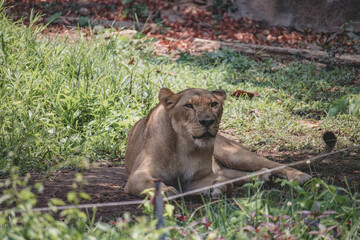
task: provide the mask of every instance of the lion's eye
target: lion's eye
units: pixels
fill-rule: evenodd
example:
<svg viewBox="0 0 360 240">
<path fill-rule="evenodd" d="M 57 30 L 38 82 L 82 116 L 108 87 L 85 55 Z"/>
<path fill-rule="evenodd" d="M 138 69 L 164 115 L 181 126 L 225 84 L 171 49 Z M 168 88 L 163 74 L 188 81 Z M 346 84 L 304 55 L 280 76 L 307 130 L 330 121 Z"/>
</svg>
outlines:
<svg viewBox="0 0 360 240">
<path fill-rule="evenodd" d="M 185 104 L 184 107 L 186 108 L 193 109 L 193 105 L 191 104 Z"/>
<path fill-rule="evenodd" d="M 211 105 L 211 107 L 215 107 L 220 103 L 216 102 L 212 102 Z"/>
</svg>

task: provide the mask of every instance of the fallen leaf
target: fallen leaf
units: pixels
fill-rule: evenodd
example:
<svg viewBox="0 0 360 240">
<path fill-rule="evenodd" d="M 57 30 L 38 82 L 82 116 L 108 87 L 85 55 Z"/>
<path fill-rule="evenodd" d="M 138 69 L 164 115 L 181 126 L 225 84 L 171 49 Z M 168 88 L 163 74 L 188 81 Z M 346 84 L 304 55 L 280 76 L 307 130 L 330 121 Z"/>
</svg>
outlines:
<svg viewBox="0 0 360 240">
<path fill-rule="evenodd" d="M 332 88 L 331 87 L 330 92 L 336 92 L 342 89 L 340 88 L 342 87 L 336 86 Z"/>
<path fill-rule="evenodd" d="M 134 58 L 133 58 L 129 61 L 128 65 L 134 65 Z"/>
<path fill-rule="evenodd" d="M 187 220 L 187 216 L 185 215 L 175 215 L 176 219 L 178 219 L 180 221 L 185 222 Z"/>
<path fill-rule="evenodd" d="M 153 26 L 143 32 L 149 36 L 160 34 L 159 40 L 169 37 L 179 40 L 190 40 L 196 38 L 201 38 L 211 40 L 216 40 L 225 39 L 230 41 L 235 39 L 244 43 L 252 43 L 266 45 L 273 45 L 283 47 L 293 47 L 303 49 L 312 44 L 318 47 L 325 43 L 335 47 L 340 43 L 344 48 L 344 53 L 359 53 L 360 51 L 355 48 L 348 38 L 342 39 L 339 35 L 330 39 L 333 33 L 317 33 L 310 29 L 294 31 L 289 31 L 280 26 L 265 26 L 258 21 L 242 17 L 236 21 L 225 13 L 220 19 L 217 19 L 219 13 L 214 14 L 210 11 L 203 10 L 196 7 L 190 7 L 183 11 L 178 11 L 180 1 L 143 1 L 151 11 L 158 11 L 167 12 L 167 15 L 175 15 L 179 18 L 175 21 L 169 21 L 169 17 L 165 16 L 161 17 L 163 21 L 162 28 L 153 23 L 149 24 Z M 65 4 L 66 0 L 58 1 L 39 0 L 37 1 L 12 1 L 14 6 L 8 10 L 13 14 L 17 20 L 25 14 L 30 15 L 30 9 L 34 9 L 35 12 L 41 12 L 44 17 L 38 20 L 43 22 L 56 13 L 61 11 L 65 14 L 60 17 L 60 22 L 56 24 L 51 24 L 48 29 L 51 28 L 56 29 L 64 33 L 68 25 L 74 25 L 79 16 L 87 16 L 92 19 L 99 19 L 107 21 L 120 21 L 129 20 L 125 10 L 129 8 L 129 3 L 122 3 L 132 1 L 103 1 L 96 0 L 96 7 L 74 3 L 76 7 L 72 4 Z M 169 45 L 163 48 L 170 51 L 175 50 L 187 51 L 192 47 L 192 43 L 184 45 L 174 41 L 168 43 Z M 23 22 L 28 23 L 30 17 L 25 17 Z M 106 3 L 111 2 L 111 8 Z M 196 0 L 200 2 L 207 2 L 200 0 Z M 147 19 L 138 19 L 144 21 Z"/>
<path fill-rule="evenodd" d="M 202 218 L 201 222 L 206 228 L 207 229 L 211 224 L 211 222 L 205 217 L 203 218 Z"/>
<path fill-rule="evenodd" d="M 177 74 L 170 72 L 163 71 L 159 69 L 157 69 L 156 72 L 158 73 L 162 73 L 174 76 L 178 75 Z"/>
<path fill-rule="evenodd" d="M 320 121 L 303 120 L 300 120 L 300 124 L 303 126 L 311 128 L 315 128 L 319 127 Z"/>
<path fill-rule="evenodd" d="M 261 111 L 257 109 L 252 109 L 249 111 L 249 115 L 252 115 L 258 117 L 262 115 Z"/>
<path fill-rule="evenodd" d="M 249 97 L 251 99 L 256 96 L 259 96 L 259 93 L 257 92 L 250 92 L 242 90 L 238 90 L 234 91 L 231 95 L 233 97 L 237 97 L 237 98 L 241 97 L 245 98 L 243 97 Z"/>
<path fill-rule="evenodd" d="M 242 228 L 244 229 L 242 230 L 251 232 L 255 233 L 256 232 L 254 227 L 249 225 L 246 226 Z"/>
</svg>

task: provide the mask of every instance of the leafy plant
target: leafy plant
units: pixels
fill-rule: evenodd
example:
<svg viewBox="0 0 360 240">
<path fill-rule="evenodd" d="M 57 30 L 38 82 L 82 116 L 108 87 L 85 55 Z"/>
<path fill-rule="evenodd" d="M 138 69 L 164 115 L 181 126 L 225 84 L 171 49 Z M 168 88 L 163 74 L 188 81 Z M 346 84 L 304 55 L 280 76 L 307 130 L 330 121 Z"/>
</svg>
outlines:
<svg viewBox="0 0 360 240">
<path fill-rule="evenodd" d="M 148 17 L 148 13 L 149 11 L 147 3 L 149 1 L 143 0 L 139 0 L 141 1 L 135 0 L 122 0 L 122 4 L 124 5 L 124 9 L 122 13 L 123 16 L 125 17 L 129 17 L 135 19 L 140 18 L 138 19 L 143 19 Z"/>
<path fill-rule="evenodd" d="M 360 48 L 359 43 L 360 38 L 354 31 L 354 24 L 358 24 L 360 23 L 349 21 L 348 21 L 342 25 L 338 28 L 338 31 L 331 35 L 327 40 L 323 47 L 327 53 L 331 61 L 331 65 L 338 66 L 339 62 L 339 57 L 344 54 L 345 47 L 346 48 L 351 47 L 360 52 Z"/>
<path fill-rule="evenodd" d="M 85 16 L 79 16 L 78 20 L 79 26 L 84 27 L 90 25 L 89 21 L 89 17 Z"/>
<path fill-rule="evenodd" d="M 62 16 L 62 12 L 58 12 L 54 14 L 47 19 L 47 22 L 50 23 L 59 23 L 60 21 L 60 17 Z"/>
<path fill-rule="evenodd" d="M 360 95 L 345 95 L 334 103 L 330 107 L 328 115 L 332 117 L 342 113 L 350 114 L 351 115 L 360 116 Z"/>
<path fill-rule="evenodd" d="M 232 12 L 236 12 L 238 9 L 235 3 L 231 0 L 224 0 L 226 1 L 221 0 L 217 0 L 213 2 L 212 9 L 212 11 L 215 15 L 216 13 L 217 18 L 220 20 L 222 16 L 230 10 Z"/>
</svg>

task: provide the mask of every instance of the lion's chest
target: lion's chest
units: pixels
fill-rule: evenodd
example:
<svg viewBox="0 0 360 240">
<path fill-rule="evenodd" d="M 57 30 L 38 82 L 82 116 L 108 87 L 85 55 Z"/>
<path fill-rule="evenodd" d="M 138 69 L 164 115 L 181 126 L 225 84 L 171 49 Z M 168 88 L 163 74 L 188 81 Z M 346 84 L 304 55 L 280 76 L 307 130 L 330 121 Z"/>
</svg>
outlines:
<svg viewBox="0 0 360 240">
<path fill-rule="evenodd" d="M 165 184 L 172 186 L 178 189 L 180 184 L 183 190 L 188 185 L 192 182 L 206 176 L 201 175 L 206 175 L 211 173 L 211 158 L 209 165 L 209 161 L 204 161 L 203 156 L 184 156 L 177 159 L 173 163 L 171 167 L 173 171 L 168 172 L 166 177 L 164 179 Z"/>
</svg>

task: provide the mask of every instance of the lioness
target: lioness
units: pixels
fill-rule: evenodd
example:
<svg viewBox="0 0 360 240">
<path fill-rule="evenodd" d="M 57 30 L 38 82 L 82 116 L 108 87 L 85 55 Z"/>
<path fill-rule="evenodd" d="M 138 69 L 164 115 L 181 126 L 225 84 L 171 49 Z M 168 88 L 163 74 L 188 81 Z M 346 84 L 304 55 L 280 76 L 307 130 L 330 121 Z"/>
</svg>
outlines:
<svg viewBox="0 0 360 240">
<path fill-rule="evenodd" d="M 181 191 L 187 191 L 213 184 L 213 183 L 244 176 L 250 171 L 257 171 L 267 168 L 272 168 L 280 166 L 280 164 L 269 160 L 247 150 L 240 144 L 217 134 L 223 110 L 223 104 L 226 97 L 225 91 L 221 90 L 210 91 L 202 89 L 187 89 L 176 94 L 167 88 L 161 88 L 158 97 L 160 102 L 147 116 L 136 123 L 132 128 L 128 137 L 125 160 L 125 167 L 129 178 L 125 188 L 125 192 L 140 196 L 145 189 L 154 188 L 154 180 L 162 179 L 162 188 L 167 195 L 177 194 Z M 307 174 L 292 168 L 285 168 L 272 173 L 277 176 L 302 183 L 308 181 L 311 177 Z M 228 184 L 221 187 L 215 188 L 204 194 L 209 194 L 213 197 L 217 197 L 222 193 L 229 193 L 232 189 L 232 184 Z M 336 139 L 334 135 L 329 133 L 324 138 L 327 147 L 321 154 L 332 151 L 335 145 Z"/>
</svg>

